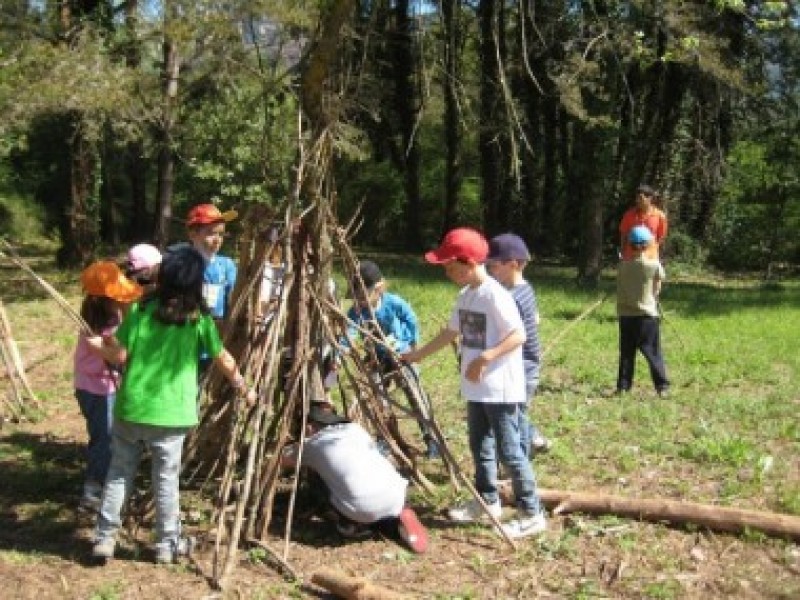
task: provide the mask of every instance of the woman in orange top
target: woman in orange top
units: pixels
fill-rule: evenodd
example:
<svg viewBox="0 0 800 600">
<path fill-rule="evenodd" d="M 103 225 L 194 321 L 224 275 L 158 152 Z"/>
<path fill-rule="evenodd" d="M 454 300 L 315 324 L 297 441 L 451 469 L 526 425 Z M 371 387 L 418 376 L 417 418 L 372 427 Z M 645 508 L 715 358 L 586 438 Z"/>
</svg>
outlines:
<svg viewBox="0 0 800 600">
<path fill-rule="evenodd" d="M 655 190 L 647 185 L 638 185 L 635 205 L 625 212 L 619 225 L 621 251 L 623 260 L 628 260 L 634 257 L 634 251 L 628 240 L 629 233 L 633 227 L 641 225 L 645 226 L 653 233 L 653 240 L 645 250 L 644 255 L 649 258 L 659 259 L 659 250 L 667 233 L 668 226 L 666 214 L 653 204 L 656 194 Z"/>
</svg>

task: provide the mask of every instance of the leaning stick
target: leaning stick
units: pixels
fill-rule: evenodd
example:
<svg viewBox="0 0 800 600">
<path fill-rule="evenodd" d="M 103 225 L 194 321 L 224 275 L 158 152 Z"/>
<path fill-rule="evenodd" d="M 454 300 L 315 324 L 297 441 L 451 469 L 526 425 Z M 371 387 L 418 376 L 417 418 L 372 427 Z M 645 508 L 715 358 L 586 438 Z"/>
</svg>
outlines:
<svg viewBox="0 0 800 600">
<path fill-rule="evenodd" d="M 611 293 L 607 293 L 593 303 L 561 330 L 556 337 L 552 339 L 546 347 L 542 349 L 540 356 L 544 356 L 549 353 L 574 326 L 585 318 L 605 302 Z"/>
<path fill-rule="evenodd" d="M 9 319 L 8 318 L 2 301 L 0 301 L 0 329 L 9 353 L 13 368 L 16 374 L 28 396 L 36 408 L 40 408 L 40 404 L 27 378 L 24 365 L 14 338 Z M 9 378 L 13 380 L 13 376 L 9 371 Z"/>
<path fill-rule="evenodd" d="M 83 333 L 90 336 L 94 335 L 93 331 L 82 317 L 54 287 L 40 276 L 28 265 L 19 257 L 11 245 L 4 239 L 0 239 L 0 243 L 4 246 L 8 253 L 0 251 L 0 258 L 8 259 L 29 275 L 54 299 L 59 306 L 67 315 L 71 319 L 77 324 Z"/>
</svg>

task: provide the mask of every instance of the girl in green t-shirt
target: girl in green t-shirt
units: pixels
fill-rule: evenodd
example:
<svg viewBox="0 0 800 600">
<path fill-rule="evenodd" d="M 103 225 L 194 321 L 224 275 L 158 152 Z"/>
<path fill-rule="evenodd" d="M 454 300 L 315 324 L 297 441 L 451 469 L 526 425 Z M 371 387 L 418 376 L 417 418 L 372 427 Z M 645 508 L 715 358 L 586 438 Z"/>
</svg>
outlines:
<svg viewBox="0 0 800 600">
<path fill-rule="evenodd" d="M 189 429 L 197 423 L 196 399 L 198 358 L 203 351 L 213 358 L 220 370 L 239 392 L 245 394 L 249 403 L 255 403 L 255 392 L 247 386 L 234 360 L 222 345 L 215 325 L 203 298 L 202 289 L 205 261 L 200 253 L 187 245 L 167 254 L 162 262 L 156 292 L 143 303 L 134 305 L 114 335 L 105 337 L 97 336 L 88 340 L 110 363 L 125 364 L 125 372 L 116 400 L 112 433 L 112 458 L 105 484 L 92 556 L 103 561 L 114 556 L 116 530 L 120 527 L 122 506 L 132 490 L 132 484 L 140 463 L 142 448 L 147 447 L 151 455 L 153 496 L 156 508 L 156 563 L 171 563 L 186 550 L 187 542 L 180 536 L 179 479 L 183 441 Z"/>
</svg>

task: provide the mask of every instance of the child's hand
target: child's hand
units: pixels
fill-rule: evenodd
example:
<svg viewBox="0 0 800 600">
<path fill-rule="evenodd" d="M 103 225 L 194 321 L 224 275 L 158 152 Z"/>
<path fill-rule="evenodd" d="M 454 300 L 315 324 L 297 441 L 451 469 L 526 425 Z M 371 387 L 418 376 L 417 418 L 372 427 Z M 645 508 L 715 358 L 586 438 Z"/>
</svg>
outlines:
<svg viewBox="0 0 800 600">
<path fill-rule="evenodd" d="M 471 361 L 467 367 L 465 372 L 465 376 L 467 380 L 473 383 L 479 383 L 482 378 L 489 363 L 490 362 L 481 355 Z"/>
<path fill-rule="evenodd" d="M 88 336 L 85 338 L 88 345 L 91 349 L 96 350 L 101 350 L 104 344 L 103 337 L 99 335 L 92 336 Z"/>
</svg>

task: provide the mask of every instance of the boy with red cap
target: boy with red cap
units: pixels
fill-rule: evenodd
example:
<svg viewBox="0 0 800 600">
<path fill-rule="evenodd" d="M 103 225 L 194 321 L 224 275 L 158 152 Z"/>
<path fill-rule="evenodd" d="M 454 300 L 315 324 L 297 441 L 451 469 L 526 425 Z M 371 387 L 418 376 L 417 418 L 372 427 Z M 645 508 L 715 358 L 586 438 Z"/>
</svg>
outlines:
<svg viewBox="0 0 800 600">
<path fill-rule="evenodd" d="M 469 444 L 475 466 L 475 486 L 493 516 L 499 519 L 502 512 L 497 485 L 497 455 L 510 473 L 518 508 L 518 517 L 502 526 L 508 537 L 519 538 L 540 533 L 546 529 L 546 521 L 537 490 L 535 478 L 531 465 L 521 447 L 519 412 L 526 402 L 522 346 L 526 338 L 524 326 L 512 296 L 498 281 L 488 275 L 484 266 L 489 250 L 488 243 L 482 234 L 470 228 L 455 228 L 446 235 L 440 247 L 426 254 L 425 259 L 430 263 L 442 265 L 448 278 L 462 288 L 447 326 L 432 340 L 423 346 L 404 355 L 406 361 L 417 362 L 460 338 L 462 351 L 461 370 L 461 391 L 467 402 Z M 459 522 L 471 522 L 481 519 L 484 509 L 474 500 L 465 505 L 449 510 L 450 519 Z"/>
<path fill-rule="evenodd" d="M 187 217 L 188 236 L 192 245 L 206 259 L 203 287 L 203 295 L 215 320 L 222 320 L 228 313 L 230 296 L 236 281 L 237 271 L 235 262 L 228 257 L 219 254 L 225 232 L 225 224 L 235 219 L 239 215 L 234 209 L 222 212 L 212 204 L 198 204 L 190 210 Z"/>
</svg>

